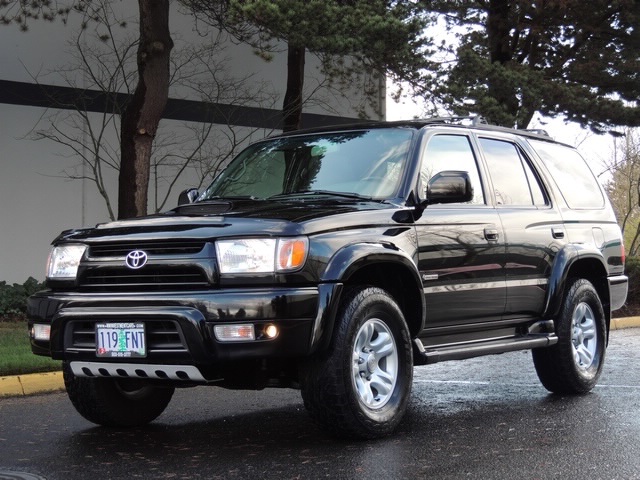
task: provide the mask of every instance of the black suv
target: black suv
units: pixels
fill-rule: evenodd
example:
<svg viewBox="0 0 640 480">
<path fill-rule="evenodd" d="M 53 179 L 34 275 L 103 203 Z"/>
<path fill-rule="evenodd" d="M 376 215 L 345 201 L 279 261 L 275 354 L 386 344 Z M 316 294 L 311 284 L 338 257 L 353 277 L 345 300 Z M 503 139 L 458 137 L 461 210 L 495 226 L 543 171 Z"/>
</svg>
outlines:
<svg viewBox="0 0 640 480">
<path fill-rule="evenodd" d="M 298 387 L 311 417 L 336 435 L 371 438 L 390 433 L 402 419 L 411 391 L 413 366 L 531 348 L 540 382 L 553 393 L 584 393 L 594 388 L 603 367 L 612 311 L 623 306 L 629 282 L 624 274 L 625 257 L 620 231 L 606 195 L 577 151 L 540 133 L 512 130 L 454 118 L 344 126 L 296 132 L 256 142 L 240 153 L 204 192 L 184 191 L 177 208 L 163 214 L 65 231 L 54 241 L 48 263 L 47 289 L 29 298 L 28 311 L 33 353 L 62 360 L 67 393 L 79 413 L 96 424 L 119 426 L 143 425 L 155 419 L 166 407 L 176 387 L 206 385 L 246 389 Z"/>
</svg>

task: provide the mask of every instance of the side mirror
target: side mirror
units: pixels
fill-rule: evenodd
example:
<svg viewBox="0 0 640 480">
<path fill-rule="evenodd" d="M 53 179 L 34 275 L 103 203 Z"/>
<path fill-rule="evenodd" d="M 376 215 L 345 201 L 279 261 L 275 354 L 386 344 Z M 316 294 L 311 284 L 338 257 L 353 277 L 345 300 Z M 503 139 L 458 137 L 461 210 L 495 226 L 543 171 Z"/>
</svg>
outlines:
<svg viewBox="0 0 640 480">
<path fill-rule="evenodd" d="M 185 190 L 180 193 L 178 200 L 178 206 L 186 204 L 190 204 L 194 202 L 198 197 L 200 195 L 199 191 L 195 188 L 191 188 Z"/>
<path fill-rule="evenodd" d="M 468 172 L 464 171 L 442 171 L 433 176 L 428 182 L 426 190 L 426 204 L 464 203 L 473 200 L 474 192 Z"/>
</svg>

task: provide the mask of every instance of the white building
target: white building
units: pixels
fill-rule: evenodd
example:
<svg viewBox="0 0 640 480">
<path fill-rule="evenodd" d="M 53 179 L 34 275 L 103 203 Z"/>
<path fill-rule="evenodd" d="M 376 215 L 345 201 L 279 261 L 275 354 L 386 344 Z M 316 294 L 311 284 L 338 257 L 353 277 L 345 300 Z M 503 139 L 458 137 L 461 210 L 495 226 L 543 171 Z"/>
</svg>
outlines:
<svg viewBox="0 0 640 480">
<path fill-rule="evenodd" d="M 106 221 L 117 211 L 117 171 L 110 164 L 117 165 L 119 116 L 104 115 L 106 91 L 125 93 L 124 78 L 136 88 L 135 47 L 124 68 L 130 77 L 113 75 L 118 71 L 113 52 L 119 51 L 137 37 L 137 2 L 106 2 L 121 10 L 112 13 L 113 20 L 127 20 L 127 27 L 114 26 L 105 43 L 96 38 L 109 32 L 105 26 L 90 22 L 86 30 L 81 30 L 82 15 L 73 12 L 65 25 L 61 22 L 31 21 L 27 32 L 21 32 L 17 24 L 0 28 L 0 281 L 23 283 L 30 275 L 42 282 L 50 242 L 64 229 L 87 226 Z M 181 189 L 208 183 L 213 175 L 211 159 L 224 160 L 224 153 L 276 131 L 286 83 L 286 51 L 276 51 L 269 63 L 257 56 L 249 46 L 238 44 L 226 36 L 198 30 L 193 18 L 173 5 L 169 24 L 175 44 L 172 54 L 175 63 L 182 63 L 181 68 L 171 67 L 174 78 L 168 107 L 155 142 L 159 145 L 153 161 L 158 164 L 152 173 L 148 211 L 167 210 L 174 206 Z M 360 117 L 383 119 L 385 98 L 384 79 L 355 79 L 349 88 L 331 86 L 321 72 L 319 59 L 308 53 L 306 64 L 304 126 L 342 122 Z M 184 157 L 192 153 L 199 139 L 209 127 L 213 127 L 197 162 L 185 169 L 172 185 Z M 99 144 L 101 175 L 95 176 L 90 162 L 82 162 L 82 156 L 92 159 L 96 150 Z M 86 119 L 73 106 L 83 94 L 86 101 Z M 81 51 L 91 70 L 79 67 Z M 186 54 L 197 52 L 197 60 L 185 63 Z M 219 42 L 215 50 L 201 50 L 215 40 Z M 95 178 L 103 182 L 103 195 L 99 191 Z M 364 98 L 364 81 L 372 94 Z M 115 78 L 120 80 L 114 84 L 107 84 Z"/>
</svg>

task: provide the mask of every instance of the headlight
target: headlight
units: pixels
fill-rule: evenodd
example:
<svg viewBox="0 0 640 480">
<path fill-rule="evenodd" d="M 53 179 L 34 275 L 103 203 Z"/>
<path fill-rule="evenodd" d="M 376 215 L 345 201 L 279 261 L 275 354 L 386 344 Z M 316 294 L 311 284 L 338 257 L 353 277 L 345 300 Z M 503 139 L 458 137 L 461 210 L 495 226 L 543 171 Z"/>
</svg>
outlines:
<svg viewBox="0 0 640 480">
<path fill-rule="evenodd" d="M 75 279 L 80 261 L 87 247 L 84 245 L 74 244 L 72 245 L 63 245 L 53 247 L 50 252 L 47 264 L 47 278 L 52 279 L 67 279 L 65 280 Z"/>
<path fill-rule="evenodd" d="M 304 265 L 308 251 L 308 240 L 305 236 L 295 238 L 283 238 L 243 239 L 223 240 L 216 242 L 218 262 L 221 274 L 248 273 L 262 273 L 296 271 Z"/>
</svg>

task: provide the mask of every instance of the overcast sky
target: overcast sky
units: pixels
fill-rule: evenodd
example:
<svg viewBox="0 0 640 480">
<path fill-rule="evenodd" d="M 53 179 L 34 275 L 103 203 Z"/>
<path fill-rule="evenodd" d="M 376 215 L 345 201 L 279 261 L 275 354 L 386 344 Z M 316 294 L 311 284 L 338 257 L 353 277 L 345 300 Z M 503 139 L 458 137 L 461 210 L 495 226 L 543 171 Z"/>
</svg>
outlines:
<svg viewBox="0 0 640 480">
<path fill-rule="evenodd" d="M 600 176 L 600 181 L 606 181 L 607 177 L 604 172 L 613 155 L 614 145 L 612 135 L 597 135 L 587 130 L 580 128 L 577 124 L 566 122 L 562 119 L 551 119 L 536 115 L 528 128 L 540 128 L 546 130 L 549 135 L 556 140 L 576 147 L 587 160 L 595 174 Z M 397 103 L 387 94 L 387 120 L 403 120 L 410 119 L 416 116 L 420 117 L 424 115 L 422 108 L 416 101 L 407 98 Z"/>
</svg>

